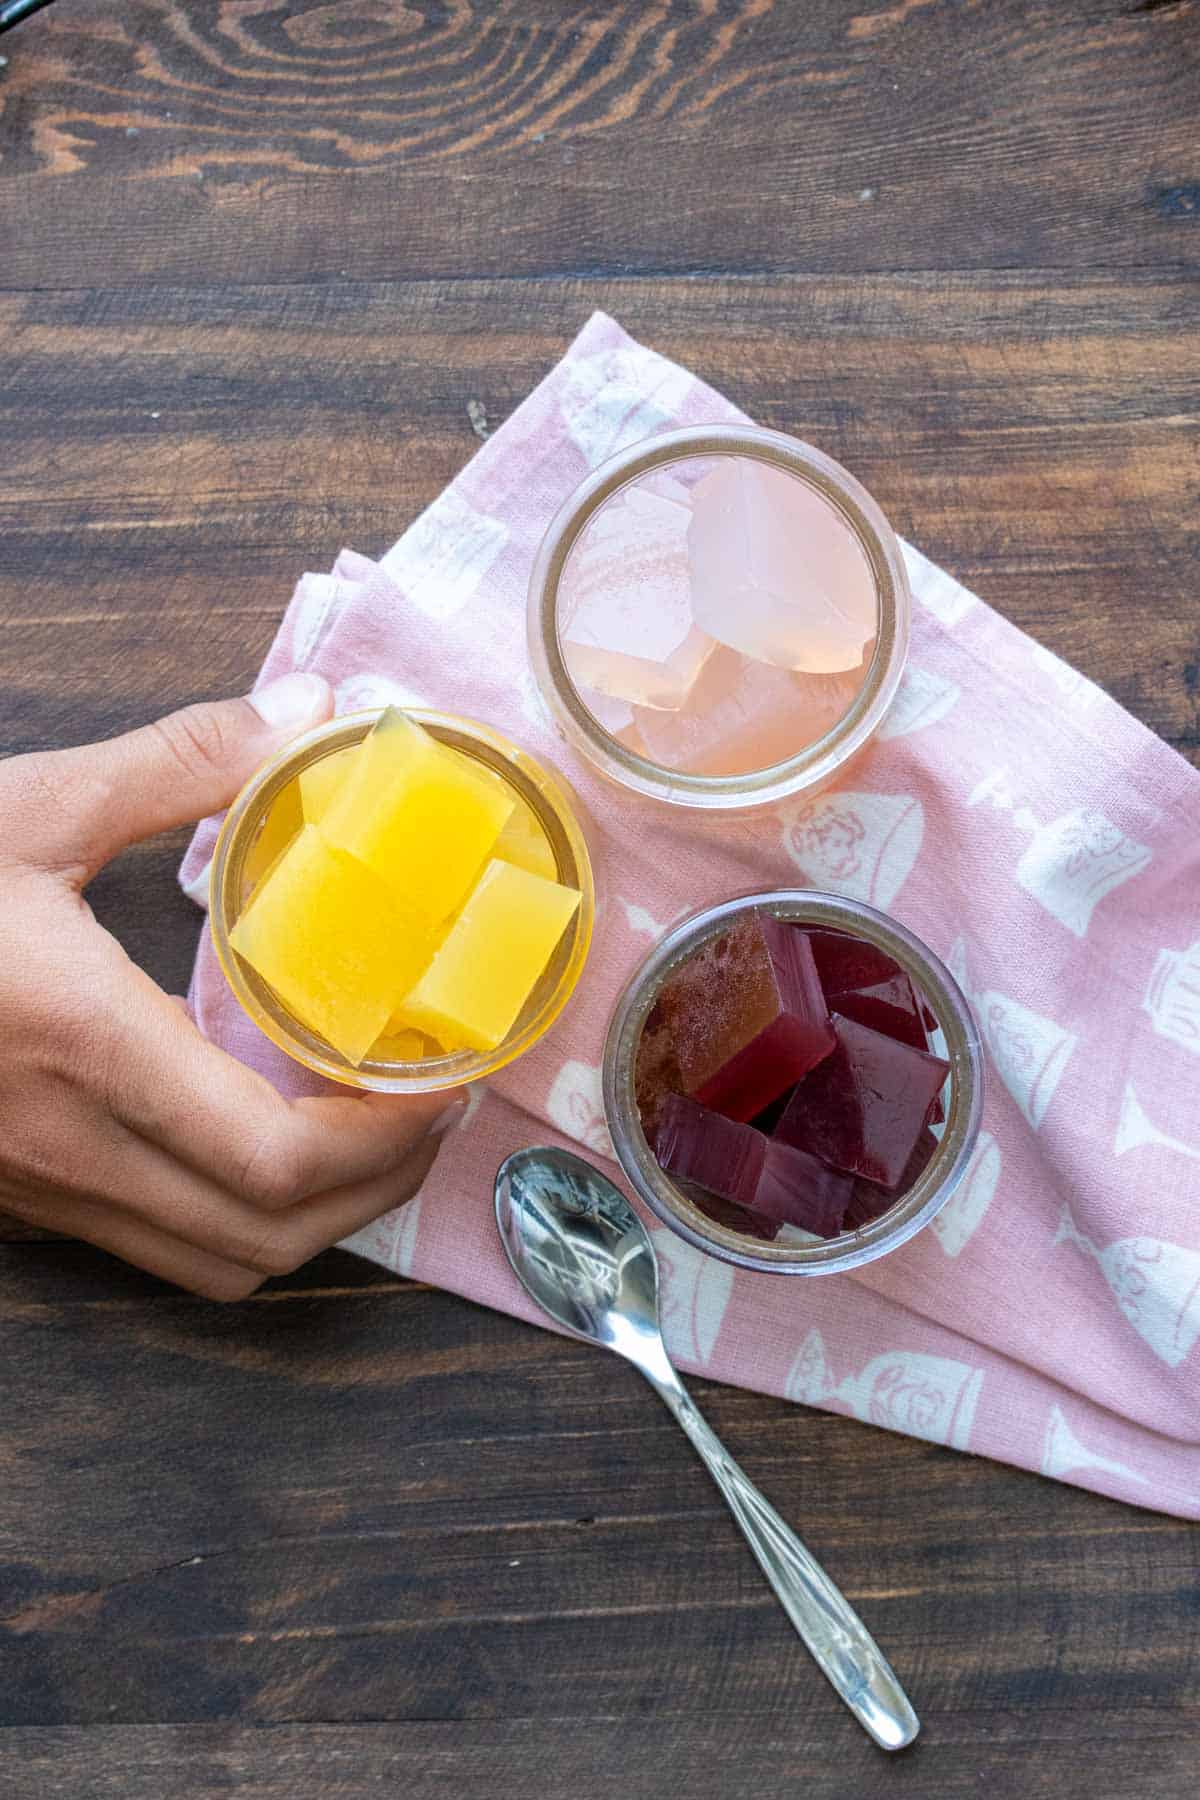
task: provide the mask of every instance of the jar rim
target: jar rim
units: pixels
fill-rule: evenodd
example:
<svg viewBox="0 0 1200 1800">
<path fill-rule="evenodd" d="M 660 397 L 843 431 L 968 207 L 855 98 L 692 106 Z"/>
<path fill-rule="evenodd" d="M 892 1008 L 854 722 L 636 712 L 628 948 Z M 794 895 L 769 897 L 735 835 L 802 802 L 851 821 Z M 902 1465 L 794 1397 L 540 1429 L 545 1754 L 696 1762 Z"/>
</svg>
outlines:
<svg viewBox="0 0 1200 1800">
<path fill-rule="evenodd" d="M 698 1249 L 740 1267 L 768 1273 L 812 1276 L 845 1272 L 891 1252 L 924 1228 L 944 1207 L 966 1174 L 981 1128 L 984 1082 L 981 1038 L 967 998 L 945 964 L 916 935 L 888 915 L 847 897 L 802 888 L 747 892 L 696 911 L 669 930 L 633 973 L 614 1007 L 604 1049 L 602 1081 L 606 1117 L 618 1161 L 637 1194 L 660 1221 Z M 738 917 L 751 910 L 766 910 L 790 921 L 846 931 L 876 946 L 900 964 L 934 1012 L 946 1042 L 945 1058 L 950 1064 L 950 1104 L 938 1148 L 918 1180 L 876 1219 L 850 1233 L 810 1244 L 757 1242 L 706 1217 L 660 1168 L 645 1137 L 634 1094 L 633 1075 L 643 1025 L 667 977 Z"/>
<path fill-rule="evenodd" d="M 527 611 L 527 648 L 540 691 L 570 744 L 605 774 L 641 795 L 675 805 L 712 810 L 739 810 L 771 805 L 830 779 L 873 735 L 895 695 L 907 657 L 911 601 L 904 561 L 897 537 L 874 499 L 849 471 L 825 453 L 789 435 L 749 424 L 687 426 L 639 440 L 597 466 L 563 502 L 544 533 L 530 576 Z M 876 590 L 878 629 L 873 657 L 854 701 L 829 732 L 785 761 L 745 774 L 722 776 L 689 774 L 649 761 L 608 733 L 584 703 L 570 676 L 559 642 L 557 611 L 559 583 L 569 555 L 596 512 L 619 490 L 652 471 L 683 458 L 745 456 L 770 463 L 813 486 L 851 528 L 870 565 Z"/>
</svg>

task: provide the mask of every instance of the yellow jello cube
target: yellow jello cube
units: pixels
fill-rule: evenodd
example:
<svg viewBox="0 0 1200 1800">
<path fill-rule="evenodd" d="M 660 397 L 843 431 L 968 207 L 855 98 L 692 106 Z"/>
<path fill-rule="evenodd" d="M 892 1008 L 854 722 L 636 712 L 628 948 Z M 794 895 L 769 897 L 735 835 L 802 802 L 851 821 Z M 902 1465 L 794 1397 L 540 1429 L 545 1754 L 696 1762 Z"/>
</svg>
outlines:
<svg viewBox="0 0 1200 1800">
<path fill-rule="evenodd" d="M 398 1020 L 438 1037 L 447 1046 L 466 1046 L 482 1051 L 494 1049 L 507 1036 L 579 904 L 580 893 L 502 861 L 491 860 L 431 963 L 397 1011 Z"/>
<path fill-rule="evenodd" d="M 372 1046 L 369 1053 L 372 1059 L 396 1062 L 415 1062 L 442 1055 L 441 1046 L 426 1034 L 413 1028 L 401 1027 L 393 1031 L 388 1027 Z"/>
<path fill-rule="evenodd" d="M 299 789 L 294 779 L 284 787 L 270 807 L 257 836 L 246 855 L 243 867 L 244 892 L 250 892 L 256 887 L 299 831 L 303 822 Z"/>
<path fill-rule="evenodd" d="M 339 784 L 321 824 L 328 843 L 352 855 L 386 881 L 405 907 L 432 924 L 447 920 L 461 905 L 514 809 L 514 799 L 507 785 L 490 771 L 438 743 L 414 721 L 390 708 L 354 753 L 346 779 Z"/>
<path fill-rule="evenodd" d="M 305 823 L 319 823 L 325 814 L 336 790 L 349 771 L 351 761 L 358 746 L 352 745 L 316 760 L 300 771 L 298 778 L 301 805 Z"/>
<path fill-rule="evenodd" d="M 514 810 L 496 842 L 492 853 L 495 858 L 552 881 L 556 880 L 558 872 L 556 860 L 549 841 L 535 812 L 523 798 L 514 794 Z"/>
<path fill-rule="evenodd" d="M 431 957 L 434 941 L 426 929 L 370 869 L 326 843 L 319 828 L 307 823 L 261 884 L 229 934 L 233 949 L 251 965 L 292 1013 L 322 1036 L 350 1062 L 356 1065 L 383 1031 L 399 1000 L 412 986 Z"/>
</svg>

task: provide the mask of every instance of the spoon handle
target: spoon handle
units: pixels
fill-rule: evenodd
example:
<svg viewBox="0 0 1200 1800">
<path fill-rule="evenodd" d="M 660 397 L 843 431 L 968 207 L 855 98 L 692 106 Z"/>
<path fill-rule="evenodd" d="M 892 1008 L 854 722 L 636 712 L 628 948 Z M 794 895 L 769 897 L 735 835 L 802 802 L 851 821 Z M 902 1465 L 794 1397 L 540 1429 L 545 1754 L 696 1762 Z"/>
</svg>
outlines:
<svg viewBox="0 0 1200 1800">
<path fill-rule="evenodd" d="M 821 1567 L 728 1454 L 680 1383 L 647 1377 L 677 1419 L 724 1496 L 758 1562 L 797 1631 L 828 1680 L 876 1743 L 890 1752 L 904 1747 L 916 1737 L 920 1723 L 892 1668 L 854 1610 Z"/>
</svg>

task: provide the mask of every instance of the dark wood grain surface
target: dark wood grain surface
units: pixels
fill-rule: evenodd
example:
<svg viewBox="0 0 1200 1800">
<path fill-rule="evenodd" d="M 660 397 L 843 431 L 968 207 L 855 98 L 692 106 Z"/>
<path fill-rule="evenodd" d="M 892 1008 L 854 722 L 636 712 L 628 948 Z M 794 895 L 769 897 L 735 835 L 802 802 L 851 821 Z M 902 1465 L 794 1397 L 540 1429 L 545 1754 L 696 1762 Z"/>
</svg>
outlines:
<svg viewBox="0 0 1200 1800">
<path fill-rule="evenodd" d="M 1069 0 L 1063 4 L 744 0 L 344 0 L 340 5 L 241 0 L 62 0 L 0 41 L 0 752 L 83 740 L 250 682 L 298 569 L 327 567 L 340 544 L 380 551 L 515 405 L 597 305 L 726 391 L 757 418 L 814 439 L 864 478 L 901 530 L 1200 762 L 1200 433 L 1200 12 L 1192 0 Z M 660 1796 L 1002 1796 L 1191 1800 L 1200 1745 L 1200 1609 L 1196 1528 L 1000 1467 L 746 1393 L 694 1384 L 717 1429 L 862 1608 L 919 1702 L 924 1737 L 899 1760 L 873 1752 L 810 1666 L 674 1425 L 619 1364 L 334 1253 L 234 1310 L 184 1298 L 89 1251 L 6 1231 L 0 1250 L 0 1793 L 150 1800 L 207 1796 Z M 172 884 L 180 838 L 135 849 L 96 883 L 97 912 L 161 982 L 186 982 L 197 922 Z"/>
</svg>

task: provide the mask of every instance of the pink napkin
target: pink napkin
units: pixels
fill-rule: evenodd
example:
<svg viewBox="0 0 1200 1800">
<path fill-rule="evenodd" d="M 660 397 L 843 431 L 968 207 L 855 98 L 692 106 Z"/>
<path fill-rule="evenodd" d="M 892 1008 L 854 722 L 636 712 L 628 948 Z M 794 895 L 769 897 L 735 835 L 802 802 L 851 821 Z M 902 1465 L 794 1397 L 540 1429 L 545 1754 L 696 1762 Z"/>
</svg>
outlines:
<svg viewBox="0 0 1200 1800">
<path fill-rule="evenodd" d="M 533 1052 L 497 1077 L 444 1149 L 420 1197 L 349 1240 L 351 1248 L 397 1271 L 537 1322 L 496 1241 L 490 1189 L 505 1154 L 532 1141 L 573 1142 L 615 1172 L 600 1102 L 599 1066 L 608 1013 L 624 978 L 666 926 L 685 912 L 752 886 L 810 885 L 861 898 L 898 916 L 946 959 L 973 1002 L 987 1043 L 989 1085 L 983 1133 L 964 1183 L 932 1226 L 900 1250 L 854 1274 L 802 1280 L 736 1271 L 655 1226 L 670 1351 L 686 1369 L 1016 1464 L 1149 1507 L 1200 1518 L 1200 777 L 1097 687 L 1018 631 L 916 551 L 905 547 L 916 602 L 910 665 L 885 727 L 842 788 L 742 819 L 706 820 L 639 801 L 594 778 L 554 731 L 526 666 L 524 612 L 527 573 L 550 514 L 590 468 L 626 443 L 671 426 L 743 417 L 716 392 L 596 314 L 559 364 L 379 563 L 344 551 L 330 573 L 302 576 L 261 678 L 302 666 L 328 676 L 343 712 L 386 702 L 436 704 L 490 721 L 568 774 L 588 810 L 603 904 L 589 971 L 563 1020 Z M 317 1086 L 250 1027 L 225 985 L 205 933 L 190 996 L 201 1029 L 293 1094 Z M 200 827 L 182 870 L 197 900 L 216 831 L 212 820 Z"/>
</svg>

